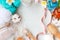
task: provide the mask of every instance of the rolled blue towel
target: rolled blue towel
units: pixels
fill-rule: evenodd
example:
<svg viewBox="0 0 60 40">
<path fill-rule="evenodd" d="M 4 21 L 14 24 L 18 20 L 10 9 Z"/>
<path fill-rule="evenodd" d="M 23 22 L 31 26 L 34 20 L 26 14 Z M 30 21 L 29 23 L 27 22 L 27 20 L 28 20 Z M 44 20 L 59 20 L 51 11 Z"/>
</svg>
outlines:
<svg viewBox="0 0 60 40">
<path fill-rule="evenodd" d="M 51 11 L 55 9 L 57 7 L 58 3 L 56 0 L 56 2 L 52 2 L 52 0 L 47 0 L 47 8 Z"/>
<path fill-rule="evenodd" d="M 8 0 L 0 0 L 0 6 L 1 4 L 4 8 L 8 9 L 13 15 L 15 13 L 17 8 L 21 5 L 21 1 L 19 0 L 14 0 L 14 1 L 10 6 L 6 1 Z"/>
</svg>

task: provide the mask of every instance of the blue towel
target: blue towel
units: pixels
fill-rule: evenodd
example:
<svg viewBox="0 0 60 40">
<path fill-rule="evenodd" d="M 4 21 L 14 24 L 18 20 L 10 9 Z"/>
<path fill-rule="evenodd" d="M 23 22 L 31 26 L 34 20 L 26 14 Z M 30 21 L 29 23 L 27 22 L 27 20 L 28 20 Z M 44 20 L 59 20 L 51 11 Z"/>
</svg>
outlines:
<svg viewBox="0 0 60 40">
<path fill-rule="evenodd" d="M 52 2 L 52 0 L 48 0 L 47 3 L 47 8 L 51 11 L 55 9 L 57 7 L 58 3 L 56 0 L 56 2 Z"/>
<path fill-rule="evenodd" d="M 0 0 L 0 6 L 1 4 L 4 8 L 8 9 L 13 15 L 15 13 L 17 8 L 20 6 L 21 2 L 20 0 L 15 0 L 14 4 L 13 2 L 12 5 L 8 5 L 10 4 L 6 3 L 6 0 Z"/>
</svg>

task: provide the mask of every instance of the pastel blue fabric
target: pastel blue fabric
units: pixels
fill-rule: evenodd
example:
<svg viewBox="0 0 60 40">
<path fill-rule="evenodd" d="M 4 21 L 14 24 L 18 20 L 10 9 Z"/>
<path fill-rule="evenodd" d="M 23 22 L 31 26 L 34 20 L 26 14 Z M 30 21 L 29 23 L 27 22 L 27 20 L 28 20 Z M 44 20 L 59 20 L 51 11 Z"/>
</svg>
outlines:
<svg viewBox="0 0 60 40">
<path fill-rule="evenodd" d="M 13 2 L 12 5 L 8 5 L 10 4 L 6 3 L 6 0 L 0 0 L 0 6 L 1 4 L 4 8 L 8 9 L 13 15 L 15 13 L 17 8 L 21 5 L 21 1 L 19 0 L 15 0 L 14 4 Z"/>
<path fill-rule="evenodd" d="M 52 2 L 52 0 L 47 0 L 47 6 L 48 10 L 52 11 L 53 10 L 57 7 L 58 3 L 56 0 L 56 2 Z"/>
</svg>

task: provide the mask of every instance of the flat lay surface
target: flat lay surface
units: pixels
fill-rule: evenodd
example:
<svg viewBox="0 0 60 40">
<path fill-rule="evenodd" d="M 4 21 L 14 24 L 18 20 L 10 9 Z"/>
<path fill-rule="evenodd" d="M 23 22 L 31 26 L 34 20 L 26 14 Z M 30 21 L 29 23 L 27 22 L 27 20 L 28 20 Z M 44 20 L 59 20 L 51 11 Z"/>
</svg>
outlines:
<svg viewBox="0 0 60 40">
<path fill-rule="evenodd" d="M 1 8 L 0 13 L 1 13 L 0 16 L 0 22 L 1 20 L 0 25 L 0 40 L 60 40 L 60 0 L 17 0 L 19 1 L 15 0 L 3 0 L 5 1 L 1 0 L 0 3 L 0 10 Z"/>
<path fill-rule="evenodd" d="M 19 8 L 17 12 L 22 16 L 22 21 L 18 27 L 21 31 L 21 27 L 22 27 L 29 29 L 30 32 L 31 30 L 31 32 L 35 37 L 38 33 L 43 32 L 44 32 L 45 25 L 44 27 L 44 25 L 41 21 L 43 16 L 44 16 L 44 11 L 45 13 L 44 7 L 39 4 L 35 4 L 29 7 L 27 7 L 23 5 Z M 52 17 L 48 16 L 48 19 L 49 21 L 45 21 L 46 25 L 50 22 L 50 21 L 49 17 L 50 18 Z M 48 11 L 48 15 L 51 15 L 49 12 Z M 24 28 L 22 28 L 22 29 L 23 29 Z"/>
</svg>

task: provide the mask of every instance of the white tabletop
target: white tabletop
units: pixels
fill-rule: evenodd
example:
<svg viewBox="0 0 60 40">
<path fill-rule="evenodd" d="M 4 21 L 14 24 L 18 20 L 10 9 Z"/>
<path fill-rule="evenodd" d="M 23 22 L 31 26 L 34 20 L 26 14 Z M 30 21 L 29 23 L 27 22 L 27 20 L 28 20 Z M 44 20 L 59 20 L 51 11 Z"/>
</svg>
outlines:
<svg viewBox="0 0 60 40">
<path fill-rule="evenodd" d="M 24 27 L 25 27 L 31 31 L 34 36 L 36 36 L 38 33 L 43 32 L 44 28 L 45 27 L 41 21 L 41 20 L 43 16 L 45 11 L 44 12 L 44 7 L 43 7 L 39 4 L 36 4 L 32 5 L 28 7 L 27 7 L 23 5 L 19 8 L 18 12 L 21 16 L 22 14 L 22 25 L 24 25 Z M 48 22 L 50 22 L 49 20 Z M 51 16 L 51 15 L 50 14 L 50 16 Z"/>
</svg>

